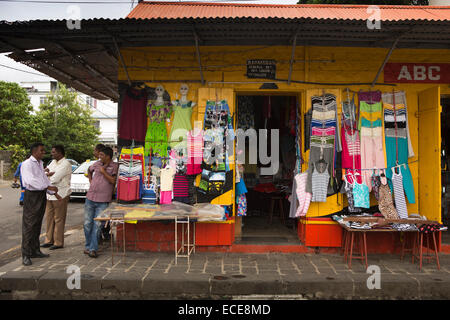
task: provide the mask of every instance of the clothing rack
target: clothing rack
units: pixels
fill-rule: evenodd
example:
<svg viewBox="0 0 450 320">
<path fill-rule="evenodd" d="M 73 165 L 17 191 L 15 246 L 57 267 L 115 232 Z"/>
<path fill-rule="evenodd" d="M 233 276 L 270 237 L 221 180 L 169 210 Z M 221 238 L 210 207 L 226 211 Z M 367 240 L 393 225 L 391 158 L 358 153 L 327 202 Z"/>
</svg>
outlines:
<svg viewBox="0 0 450 320">
<path fill-rule="evenodd" d="M 360 169 L 346 168 L 342 168 L 340 169 L 347 170 L 364 171 L 368 171 L 368 170 L 372 171 L 377 170 L 385 170 L 390 169 L 388 168 L 370 168 Z M 402 166 L 406 168 L 406 165 L 408 165 L 419 161 L 417 160 L 414 161 L 405 163 L 396 165 L 397 166 L 389 167 L 392 168 L 398 168 L 402 167 Z"/>
<path fill-rule="evenodd" d="M 165 143 L 180 142 L 187 141 L 187 138 L 186 140 L 181 137 L 180 138 L 179 140 L 170 140 L 166 141 L 160 140 L 147 140 L 144 142 L 157 143 Z"/>
<path fill-rule="evenodd" d="M 372 170 L 370 171 L 377 170 L 385 170 L 389 168 L 367 168 L 363 169 L 347 168 L 338 168 L 336 169 L 348 170 L 363 171 Z M 408 165 L 414 163 L 418 162 L 420 160 L 417 160 L 413 161 L 396 165 L 397 166 L 389 167 L 392 168 L 399 168 L 399 167 Z M 309 162 L 305 162 L 305 163 L 309 165 Z"/>
</svg>

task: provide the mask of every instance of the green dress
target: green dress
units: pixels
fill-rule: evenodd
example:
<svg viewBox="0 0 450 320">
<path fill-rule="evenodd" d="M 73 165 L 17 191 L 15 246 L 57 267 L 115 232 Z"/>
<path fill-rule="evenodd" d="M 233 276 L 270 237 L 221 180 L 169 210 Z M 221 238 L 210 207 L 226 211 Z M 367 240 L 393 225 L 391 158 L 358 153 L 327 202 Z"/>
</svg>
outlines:
<svg viewBox="0 0 450 320">
<path fill-rule="evenodd" d="M 156 105 L 152 102 L 150 102 L 147 107 L 149 119 L 149 123 L 146 134 L 145 141 L 145 146 L 144 155 L 149 156 L 151 148 L 153 154 L 163 157 L 167 157 L 168 139 L 166 125 L 166 119 L 170 117 L 172 110 L 172 105 Z"/>
<path fill-rule="evenodd" d="M 171 148 L 176 149 L 187 150 L 187 132 L 192 129 L 191 123 L 192 107 L 192 101 L 189 101 L 183 105 L 179 100 L 175 100 L 173 108 L 174 112 L 174 116 L 170 136 L 170 140 L 169 144 Z M 182 142 L 179 142 L 180 137 L 182 138 Z"/>
</svg>

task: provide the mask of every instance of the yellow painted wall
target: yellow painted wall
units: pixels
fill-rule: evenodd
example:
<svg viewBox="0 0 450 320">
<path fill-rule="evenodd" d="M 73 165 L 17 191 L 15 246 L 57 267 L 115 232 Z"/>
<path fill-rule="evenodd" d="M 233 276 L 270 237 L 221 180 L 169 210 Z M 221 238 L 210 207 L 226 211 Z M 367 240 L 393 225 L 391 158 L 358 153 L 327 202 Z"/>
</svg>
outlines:
<svg viewBox="0 0 450 320">
<path fill-rule="evenodd" d="M 293 93 L 301 95 L 302 111 L 307 110 L 307 90 L 318 89 L 321 94 L 323 88 L 328 92 L 332 89 L 338 89 L 333 92 L 341 92 L 341 98 L 346 99 L 345 86 L 332 86 L 277 83 L 279 90 L 259 90 L 261 83 L 272 81 L 259 79 L 249 79 L 245 76 L 247 59 L 277 59 L 277 79 L 288 79 L 291 47 L 287 46 L 261 47 L 200 47 L 201 60 L 206 84 L 190 83 L 189 99 L 198 102 L 199 110 L 205 107 L 204 95 L 199 99 L 200 88 L 225 88 L 234 90 L 235 94 L 244 92 L 267 91 L 267 93 Z M 318 82 L 360 82 L 371 83 L 375 76 L 389 49 L 357 48 L 313 47 L 297 46 L 295 54 L 295 61 L 291 80 Z M 195 48 L 191 47 L 165 47 L 121 48 L 131 81 L 143 80 L 148 81 L 147 85 L 154 87 L 161 83 L 174 99 L 181 83 L 187 80 L 201 80 L 199 71 Z M 412 164 L 410 165 L 417 199 L 418 199 L 419 167 L 417 162 L 418 158 L 418 92 L 436 86 L 432 84 L 398 84 L 394 89 L 406 91 L 408 107 L 409 125 L 413 148 L 416 156 L 409 159 Z M 426 50 L 396 49 L 388 62 L 429 62 L 444 63 L 450 61 L 450 50 Z M 322 216 L 337 211 L 343 204 L 344 198 L 340 195 L 329 198 L 326 204 L 313 204 L 307 216 Z M 419 209 L 418 200 L 415 204 L 408 204 L 408 213 L 417 213 Z M 450 94 L 449 84 L 441 85 L 441 94 Z M 127 80 L 123 68 L 119 67 L 118 80 Z M 392 91 L 392 87 L 384 86 L 375 86 L 372 90 Z M 369 90 L 371 86 L 350 86 L 352 90 Z M 377 81 L 383 84 L 383 72 Z M 248 83 L 213 83 L 221 82 L 246 82 Z M 218 94 L 220 100 L 220 90 L 214 91 L 214 95 Z"/>
</svg>

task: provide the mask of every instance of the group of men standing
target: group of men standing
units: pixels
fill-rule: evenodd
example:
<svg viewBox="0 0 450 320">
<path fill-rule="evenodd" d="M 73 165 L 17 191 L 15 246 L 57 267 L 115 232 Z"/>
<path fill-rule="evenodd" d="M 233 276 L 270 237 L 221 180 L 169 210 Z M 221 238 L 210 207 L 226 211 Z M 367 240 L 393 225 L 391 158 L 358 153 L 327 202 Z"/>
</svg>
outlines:
<svg viewBox="0 0 450 320">
<path fill-rule="evenodd" d="M 65 151 L 63 145 L 56 145 L 52 147 L 51 153 L 53 160 L 44 170 L 43 160 L 45 153 L 45 146 L 41 143 L 34 143 L 30 148 L 31 156 L 21 164 L 20 170 L 21 182 L 24 189 L 23 200 L 22 239 L 22 250 L 23 264 L 27 266 L 32 264 L 31 259 L 49 257 L 49 255 L 41 252 L 40 247 L 56 250 L 64 247 L 64 231 L 68 205 L 71 193 L 70 184 L 72 171 L 71 164 L 65 157 Z M 94 220 L 111 202 L 118 170 L 118 164 L 113 162 L 113 150 L 100 144 L 95 147 L 94 154 L 99 160 L 94 162 L 89 168 L 87 173 L 90 183 L 90 187 L 86 197 L 85 205 L 84 228 L 86 241 L 84 253 L 93 258 L 97 258 L 98 244 L 100 233 L 100 224 Z M 40 245 L 39 238 L 44 214 L 46 218 L 46 234 L 44 243 Z"/>
</svg>

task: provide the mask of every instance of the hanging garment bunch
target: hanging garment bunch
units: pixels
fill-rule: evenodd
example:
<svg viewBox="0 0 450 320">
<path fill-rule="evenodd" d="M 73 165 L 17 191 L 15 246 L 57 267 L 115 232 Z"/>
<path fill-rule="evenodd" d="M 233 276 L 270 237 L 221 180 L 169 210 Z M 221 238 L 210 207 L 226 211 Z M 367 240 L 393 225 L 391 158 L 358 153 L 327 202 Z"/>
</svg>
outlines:
<svg viewBox="0 0 450 320">
<path fill-rule="evenodd" d="M 229 176 L 227 174 L 230 170 L 229 162 L 228 158 L 233 147 L 233 141 L 235 137 L 233 126 L 233 121 L 228 104 L 226 100 L 218 100 L 216 97 L 216 101 L 208 100 L 206 106 L 203 127 L 204 131 L 203 136 L 203 157 L 201 177 L 198 187 L 199 193 L 205 196 L 200 201 L 209 202 L 211 198 L 219 195 L 225 192 L 227 186 L 232 188 L 233 175 Z M 226 147 L 231 147 L 230 151 Z"/>
<path fill-rule="evenodd" d="M 365 190 L 364 186 L 361 186 L 362 181 L 361 170 L 361 144 L 359 132 L 357 126 L 357 109 L 355 103 L 355 93 L 350 100 L 349 90 L 347 88 L 347 100 L 342 103 L 341 125 L 342 151 L 342 164 L 343 168 L 348 168 L 343 178 L 344 182 L 343 188 L 348 200 L 348 209 L 350 213 L 358 213 L 362 211 L 361 206 L 366 207 L 367 203 L 364 196 Z"/>
<path fill-rule="evenodd" d="M 414 188 L 410 170 L 408 164 L 408 158 L 414 155 L 412 149 L 409 135 L 408 116 L 405 92 L 400 92 L 358 91 L 358 97 L 359 105 L 353 113 L 355 107 L 354 96 L 351 100 L 347 91 L 347 101 L 343 103 L 341 136 L 343 145 L 342 162 L 343 166 L 346 170 L 344 177 L 344 192 L 347 196 L 349 213 L 359 213 L 370 207 L 370 191 L 378 202 L 378 208 L 383 216 L 394 218 L 408 218 L 406 196 L 410 203 L 414 203 Z M 360 137 L 360 168 L 358 164 L 358 145 L 349 146 L 349 142 L 354 143 L 358 141 L 357 136 L 358 132 Z M 353 129 L 356 119 L 357 129 Z M 354 134 L 354 139 L 349 138 Z"/>
<path fill-rule="evenodd" d="M 326 202 L 327 194 L 333 194 L 333 180 L 335 169 L 336 153 L 342 150 L 339 131 L 338 132 L 337 104 L 335 95 L 323 92 L 322 96 L 315 96 L 311 97 L 312 111 L 310 126 L 310 149 L 308 173 L 304 190 L 312 195 L 311 201 L 318 202 Z"/>
<path fill-rule="evenodd" d="M 144 148 L 141 146 L 134 146 L 134 140 L 131 146 L 122 148 L 119 158 L 119 173 L 117 185 L 117 200 L 120 202 L 134 202 L 140 200 L 143 194 L 144 176 Z"/>
</svg>

